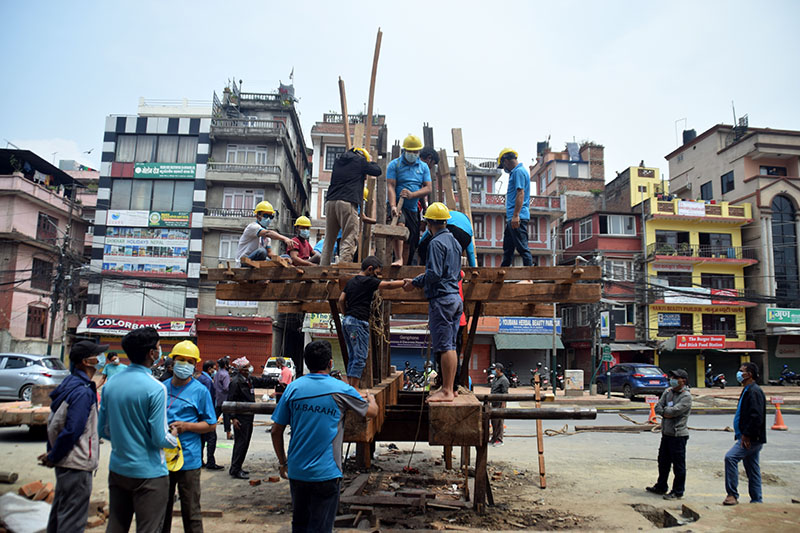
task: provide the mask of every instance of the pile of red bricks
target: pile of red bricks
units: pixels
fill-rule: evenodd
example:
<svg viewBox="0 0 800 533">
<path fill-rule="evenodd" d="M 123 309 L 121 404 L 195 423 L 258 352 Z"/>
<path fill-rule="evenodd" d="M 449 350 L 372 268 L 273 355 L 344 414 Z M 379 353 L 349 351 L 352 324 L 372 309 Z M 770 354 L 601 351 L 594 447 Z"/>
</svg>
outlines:
<svg viewBox="0 0 800 533">
<path fill-rule="evenodd" d="M 21 486 L 18 492 L 20 496 L 36 501 L 43 501 L 52 504 L 55 494 L 53 483 L 44 483 L 40 480 Z M 87 520 L 87 528 L 93 528 L 104 524 L 109 514 L 109 508 L 105 501 L 100 500 L 94 501 L 90 502 Z"/>
</svg>

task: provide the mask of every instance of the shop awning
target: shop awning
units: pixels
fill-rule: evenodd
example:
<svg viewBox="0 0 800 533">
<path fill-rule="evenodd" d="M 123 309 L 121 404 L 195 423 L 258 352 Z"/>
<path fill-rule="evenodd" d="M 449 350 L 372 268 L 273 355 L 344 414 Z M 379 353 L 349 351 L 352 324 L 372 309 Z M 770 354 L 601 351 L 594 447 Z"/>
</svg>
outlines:
<svg viewBox="0 0 800 533">
<path fill-rule="evenodd" d="M 629 343 L 611 343 L 609 345 L 612 352 L 619 351 L 653 351 L 655 348 L 643 344 Z"/>
<path fill-rule="evenodd" d="M 552 349 L 553 343 L 553 339 L 552 335 L 542 334 L 494 334 L 494 340 L 497 350 L 524 350 L 539 349 L 543 350 Z M 559 350 L 564 348 L 560 336 L 556 336 L 556 346 Z"/>
<path fill-rule="evenodd" d="M 723 353 L 766 353 L 766 351 L 761 349 L 731 348 L 723 349 L 714 350 L 712 351 Z"/>
</svg>

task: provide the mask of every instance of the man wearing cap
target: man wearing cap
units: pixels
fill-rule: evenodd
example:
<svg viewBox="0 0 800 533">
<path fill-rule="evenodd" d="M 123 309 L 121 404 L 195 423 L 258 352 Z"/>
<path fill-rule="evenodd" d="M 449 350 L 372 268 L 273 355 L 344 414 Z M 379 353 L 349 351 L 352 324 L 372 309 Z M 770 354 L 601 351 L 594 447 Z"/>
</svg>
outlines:
<svg viewBox="0 0 800 533">
<path fill-rule="evenodd" d="M 427 164 L 420 160 L 420 153 L 423 148 L 423 144 L 417 136 L 409 135 L 403 140 L 401 156 L 390 162 L 387 168 L 387 195 L 392 217 L 399 216 L 399 222 L 405 225 L 409 231 L 408 240 L 404 242 L 399 240 L 395 240 L 395 265 L 409 264 L 413 263 L 420 234 L 420 220 L 418 206 L 418 202 L 428 196 L 432 190 L 430 169 Z M 404 199 L 401 213 L 398 209 L 400 197 Z"/>
<path fill-rule="evenodd" d="M 44 466 L 55 467 L 56 477 L 55 494 L 46 530 L 53 533 L 61 531 L 84 532 L 92 488 L 92 474 L 98 468 L 99 442 L 97 427 L 98 412 L 96 387 L 92 379 L 99 361 L 98 356 L 107 349 L 109 345 L 102 345 L 89 341 L 80 341 L 73 345 L 69 353 L 71 374 L 50 394 L 51 410 L 47 425 L 47 452 L 37 457 Z"/>
<path fill-rule="evenodd" d="M 691 394 L 688 389 L 688 373 L 682 369 L 673 369 L 668 374 L 670 387 L 662 395 L 655 407 L 656 414 L 662 417 L 662 437 L 658 454 L 658 467 L 659 475 L 656 484 L 645 489 L 649 492 L 661 495 L 667 500 L 681 499 L 684 495 L 686 474 L 686 445 L 689 437 L 688 426 L 688 418 L 691 410 L 692 402 Z M 671 467 L 674 473 L 672 491 L 668 492 L 668 479 Z"/>
<path fill-rule="evenodd" d="M 281 240 L 288 245 L 290 239 L 272 230 L 268 229 L 277 213 L 269 201 L 262 201 L 255 206 L 254 213 L 256 220 L 248 224 L 244 230 L 238 242 L 237 254 L 236 256 L 237 260 L 246 257 L 254 261 L 262 261 L 273 255 L 271 248 L 271 239 Z"/>
<path fill-rule="evenodd" d="M 128 532 L 134 514 L 136 515 L 137 531 L 158 531 L 163 526 L 169 489 L 169 479 L 164 450 L 177 447 L 177 428 L 168 428 L 166 405 L 166 386 L 153 377 L 150 368 L 163 357 L 158 332 L 151 326 L 131 330 L 120 342 L 131 364 L 107 383 L 102 389 L 98 426 L 100 437 L 110 440 L 112 448 L 109 465 L 109 503 L 110 511 L 107 533 Z"/>
<path fill-rule="evenodd" d="M 508 379 L 504 374 L 504 366 L 500 363 L 495 363 L 493 372 L 495 376 L 491 386 L 491 394 L 507 394 L 509 389 L 509 383 Z M 490 442 L 495 448 L 503 445 L 504 419 L 491 419 L 492 431 Z M 492 407 L 499 408 L 505 408 L 505 402 L 501 401 L 492 401 Z"/>
<path fill-rule="evenodd" d="M 459 283 L 461 268 L 461 247 L 453 235 L 447 228 L 447 222 L 450 217 L 448 208 L 440 202 L 433 202 L 425 212 L 425 218 L 432 237 L 429 244 L 425 272 L 413 279 L 405 279 L 403 289 L 410 292 L 416 288 L 424 288 L 424 293 L 429 302 L 429 326 L 433 354 L 441 354 L 442 375 L 442 388 L 428 397 L 428 402 L 451 402 L 455 397 L 454 383 L 457 364 L 456 341 L 460 315 L 463 311 L 463 303 L 459 294 Z"/>
<path fill-rule="evenodd" d="M 322 266 L 330 265 L 336 236 L 341 229 L 341 238 L 339 246 L 339 257 L 341 262 L 352 262 L 355 253 L 357 236 L 359 231 L 359 210 L 362 202 L 365 179 L 366 175 L 380 176 L 382 172 L 380 167 L 370 160 L 369 152 L 363 148 L 354 148 L 340 155 L 333 163 L 330 183 L 325 200 L 326 225 L 325 234 L 328 238 L 324 244 L 320 262 Z"/>
<path fill-rule="evenodd" d="M 169 355 L 174 362 L 172 379 L 165 383 L 167 391 L 167 416 L 170 427 L 177 432 L 183 457 L 183 466 L 170 468 L 169 477 L 169 492 L 162 533 L 169 533 L 171 529 L 175 490 L 177 486 L 181 505 L 181 513 L 184 532 L 203 532 L 200 501 L 201 495 L 200 478 L 202 463 L 201 435 L 214 431 L 216 427 L 216 417 L 210 391 L 201 382 L 193 378 L 195 366 L 201 359 L 199 349 L 193 342 L 186 340 L 176 344 Z"/>
<path fill-rule="evenodd" d="M 510 148 L 503 148 L 498 157 L 498 167 L 509 173 L 506 197 L 506 221 L 503 242 L 503 257 L 501 267 L 511 266 L 515 250 L 520 254 L 524 267 L 533 265 L 533 259 L 528 247 L 528 234 L 530 191 L 530 176 L 522 164 L 518 162 L 518 153 Z"/>
<path fill-rule="evenodd" d="M 246 457 L 252 435 L 254 415 L 235 413 L 230 416 L 234 431 L 234 443 L 229 474 L 237 479 L 249 479 L 249 472 L 241 468 Z M 231 380 L 228 396 L 228 402 L 255 402 L 254 388 L 250 376 L 253 369 L 247 357 L 240 357 L 231 363 L 237 369 L 237 373 Z"/>
</svg>

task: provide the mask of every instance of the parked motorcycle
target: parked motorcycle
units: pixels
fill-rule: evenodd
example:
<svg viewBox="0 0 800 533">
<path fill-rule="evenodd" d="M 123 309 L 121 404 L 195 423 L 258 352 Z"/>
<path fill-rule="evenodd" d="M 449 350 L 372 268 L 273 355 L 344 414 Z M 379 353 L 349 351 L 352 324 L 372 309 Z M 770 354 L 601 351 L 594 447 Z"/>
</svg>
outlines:
<svg viewBox="0 0 800 533">
<path fill-rule="evenodd" d="M 484 373 L 487 374 L 487 383 L 491 388 L 491 386 L 496 378 L 495 374 L 494 373 L 495 368 L 496 368 L 494 363 L 493 363 L 486 369 L 484 369 Z"/>
<path fill-rule="evenodd" d="M 517 374 L 513 369 L 513 363 L 508 362 L 505 369 L 505 374 L 508 379 L 510 388 L 515 388 L 519 387 L 520 383 L 519 378 Z"/>
<path fill-rule="evenodd" d="M 778 385 L 800 385 L 800 375 L 789 369 L 788 365 L 784 364 L 783 368 L 781 371 L 780 376 L 778 381 Z"/>
<path fill-rule="evenodd" d="M 723 390 L 727 384 L 727 382 L 724 374 L 722 373 L 714 375 L 711 364 L 708 364 L 705 376 L 705 386 L 708 388 L 712 388 L 718 386 Z"/>
<path fill-rule="evenodd" d="M 556 371 L 556 384 L 558 389 L 565 390 L 565 382 L 564 373 L 561 365 L 558 363 Z"/>
<path fill-rule="evenodd" d="M 548 367 L 542 367 L 542 363 L 540 361 L 535 369 L 529 369 L 532 376 L 530 382 L 532 388 L 535 384 L 535 376 L 538 374 L 540 377 L 540 387 L 545 390 L 549 385 L 549 377 Z"/>
</svg>

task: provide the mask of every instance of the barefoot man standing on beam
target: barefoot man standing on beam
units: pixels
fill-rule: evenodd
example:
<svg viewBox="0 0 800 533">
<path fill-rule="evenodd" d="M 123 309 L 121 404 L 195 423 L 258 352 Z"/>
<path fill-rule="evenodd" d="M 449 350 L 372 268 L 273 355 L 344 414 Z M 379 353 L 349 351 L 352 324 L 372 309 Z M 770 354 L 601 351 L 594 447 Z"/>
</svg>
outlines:
<svg viewBox="0 0 800 533">
<path fill-rule="evenodd" d="M 442 388 L 428 397 L 427 402 L 451 402 L 455 397 L 454 381 L 457 364 L 456 341 L 463 304 L 459 294 L 458 282 L 460 277 L 462 248 L 451 232 L 447 228 L 447 222 L 450 218 L 449 210 L 443 203 L 435 202 L 430 205 L 424 215 L 432 236 L 429 242 L 425 272 L 413 279 L 405 279 L 403 288 L 407 291 L 412 291 L 416 287 L 422 287 L 429 302 L 429 327 L 433 354 L 440 354 L 443 375 Z"/>
</svg>

